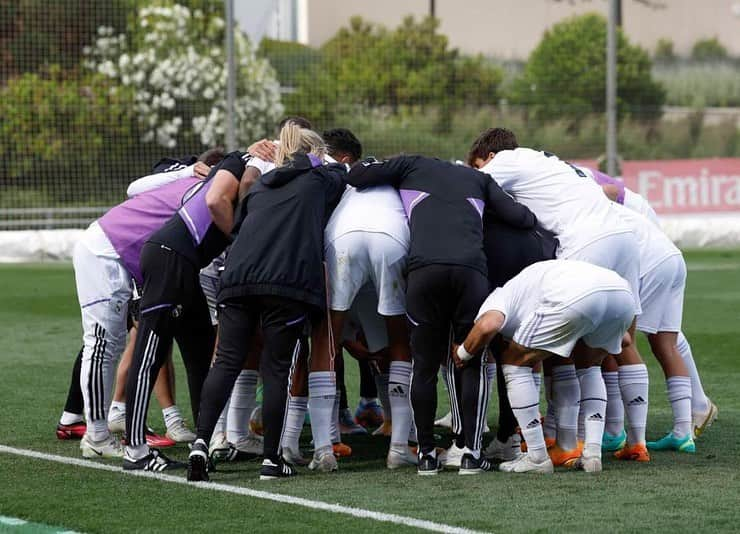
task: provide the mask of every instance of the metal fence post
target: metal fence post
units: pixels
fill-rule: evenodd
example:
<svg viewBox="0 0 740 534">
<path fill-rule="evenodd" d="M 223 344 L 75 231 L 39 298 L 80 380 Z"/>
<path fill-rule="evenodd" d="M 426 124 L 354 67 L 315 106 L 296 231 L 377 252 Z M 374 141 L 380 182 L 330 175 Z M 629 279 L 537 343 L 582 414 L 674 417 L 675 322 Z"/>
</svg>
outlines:
<svg viewBox="0 0 740 534">
<path fill-rule="evenodd" d="M 617 37 L 616 30 L 618 5 L 616 0 L 609 0 L 609 8 L 607 34 L 607 47 L 606 54 L 607 58 L 606 81 L 606 108 L 607 118 L 606 151 L 607 174 L 612 176 L 616 175 L 617 169 L 617 103 L 616 99 L 617 93 Z"/>
<path fill-rule="evenodd" d="M 226 122 L 226 147 L 228 151 L 236 150 L 235 113 L 234 113 L 236 93 L 236 73 L 235 62 L 234 39 L 234 4 L 233 0 L 225 0 L 226 24 L 226 44 L 227 66 Z"/>
</svg>

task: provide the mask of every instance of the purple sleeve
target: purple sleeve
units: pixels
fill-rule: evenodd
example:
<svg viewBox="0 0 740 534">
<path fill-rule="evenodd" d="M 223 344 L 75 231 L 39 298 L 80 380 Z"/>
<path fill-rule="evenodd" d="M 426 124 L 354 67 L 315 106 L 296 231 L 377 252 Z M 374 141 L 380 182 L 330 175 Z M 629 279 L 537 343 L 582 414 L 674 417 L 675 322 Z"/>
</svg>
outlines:
<svg viewBox="0 0 740 534">
<path fill-rule="evenodd" d="M 602 185 L 608 184 L 617 186 L 619 192 L 617 197 L 616 202 L 620 204 L 624 204 L 625 191 L 625 187 L 622 181 L 612 177 L 595 169 L 589 169 L 593 176 L 593 177 L 597 184 Z"/>
</svg>

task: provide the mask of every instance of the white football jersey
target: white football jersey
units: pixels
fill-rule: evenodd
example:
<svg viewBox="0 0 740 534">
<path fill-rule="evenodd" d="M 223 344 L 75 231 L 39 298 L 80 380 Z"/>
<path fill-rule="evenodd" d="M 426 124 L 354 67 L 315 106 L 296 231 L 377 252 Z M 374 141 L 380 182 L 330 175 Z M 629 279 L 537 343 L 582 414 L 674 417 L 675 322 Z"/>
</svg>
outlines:
<svg viewBox="0 0 740 534">
<path fill-rule="evenodd" d="M 553 155 L 527 148 L 500 151 L 480 170 L 488 174 L 507 192 L 534 212 L 543 227 L 556 234 L 560 242 L 558 257 L 566 258 L 591 243 L 605 236 L 630 231 L 613 207 L 613 203 L 605 196 L 600 186 L 585 176 L 581 171 Z"/>
<path fill-rule="evenodd" d="M 325 229 L 325 243 L 331 243 L 339 237 L 350 232 L 358 231 L 382 233 L 389 235 L 407 248 L 410 244 L 410 234 L 406 215 L 398 191 L 390 186 L 379 186 L 366 188 L 359 190 L 348 185 L 339 203 L 335 209 Z"/>
</svg>

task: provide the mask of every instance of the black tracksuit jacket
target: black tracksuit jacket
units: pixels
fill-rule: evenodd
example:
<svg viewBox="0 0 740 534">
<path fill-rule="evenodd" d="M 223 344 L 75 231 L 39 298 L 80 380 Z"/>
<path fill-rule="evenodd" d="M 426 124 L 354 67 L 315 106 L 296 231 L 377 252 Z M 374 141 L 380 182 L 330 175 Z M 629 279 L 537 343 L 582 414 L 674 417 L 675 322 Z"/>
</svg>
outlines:
<svg viewBox="0 0 740 534">
<path fill-rule="evenodd" d="M 531 229 L 536 225 L 536 217 L 527 207 L 516 202 L 488 176 L 476 170 L 437 159 L 420 156 L 398 156 L 382 162 L 362 162 L 354 166 L 348 175 L 347 182 L 351 185 L 360 188 L 384 184 L 392 185 L 399 190 L 409 222 L 411 240 L 408 262 L 408 272 L 424 266 L 439 264 L 458 265 L 476 269 L 487 277 L 488 273 L 486 258 L 483 247 L 483 231 L 482 218 L 485 210 L 489 210 L 494 217 L 516 228 Z"/>
<path fill-rule="evenodd" d="M 324 309 L 326 304 L 325 279 L 323 267 L 324 227 L 344 190 L 345 167 L 339 164 L 323 165 L 313 157 L 300 154 L 289 163 L 265 174 L 253 185 L 236 210 L 235 235 L 220 282 L 219 303 L 232 298 L 252 295 L 285 297 Z"/>
</svg>

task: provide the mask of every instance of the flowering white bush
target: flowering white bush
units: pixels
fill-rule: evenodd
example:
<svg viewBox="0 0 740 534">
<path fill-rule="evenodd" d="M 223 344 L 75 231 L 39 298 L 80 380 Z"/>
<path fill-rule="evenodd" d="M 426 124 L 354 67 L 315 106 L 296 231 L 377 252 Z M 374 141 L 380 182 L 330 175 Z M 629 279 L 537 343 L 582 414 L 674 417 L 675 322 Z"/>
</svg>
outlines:
<svg viewBox="0 0 740 534">
<path fill-rule="evenodd" d="M 145 131 L 144 141 L 155 141 L 163 147 L 172 148 L 185 136 L 195 135 L 204 146 L 224 144 L 226 131 L 226 57 L 224 41 L 225 22 L 221 17 L 204 15 L 201 11 L 175 4 L 171 6 L 146 7 L 139 10 L 133 32 L 127 35 L 114 35 L 112 28 L 100 27 L 94 44 L 84 50 L 87 67 L 134 89 L 136 112 Z M 235 109 L 236 138 L 239 143 L 246 144 L 270 132 L 283 112 L 278 84 L 273 70 L 267 61 L 256 57 L 254 49 L 247 37 L 235 27 L 234 41 L 237 81 Z"/>
</svg>

